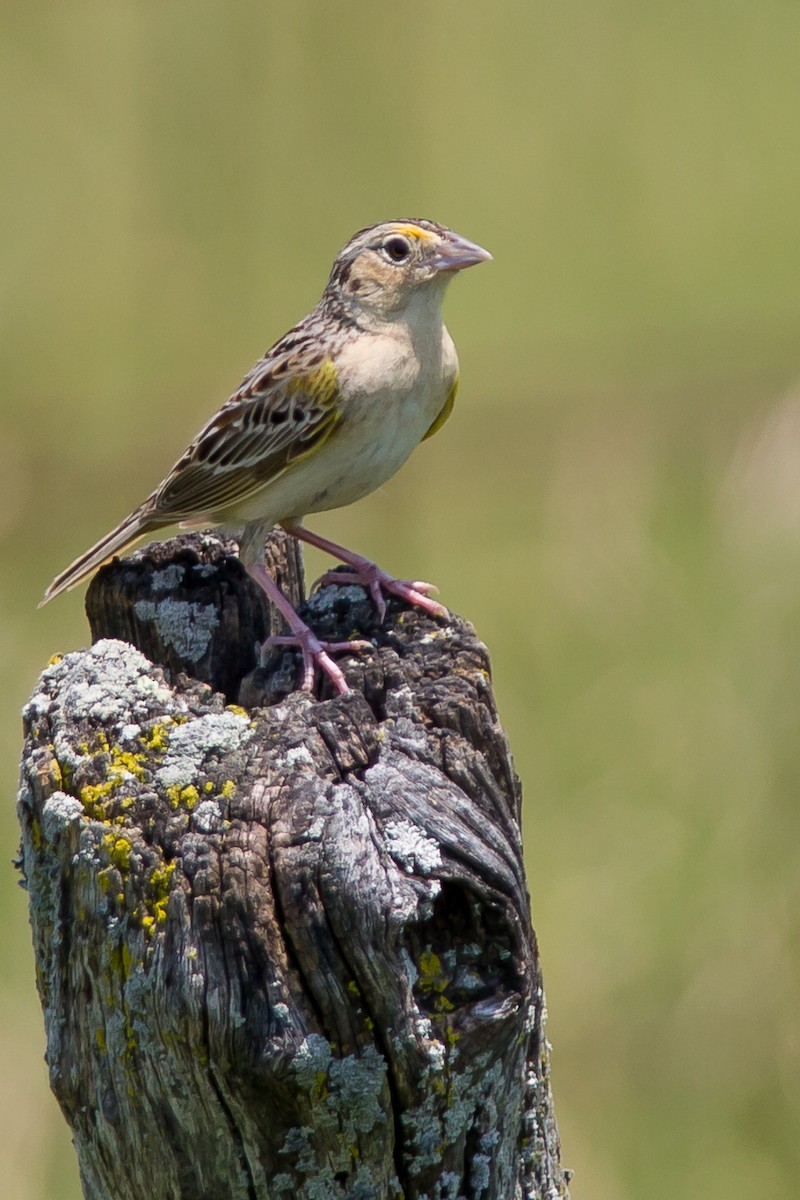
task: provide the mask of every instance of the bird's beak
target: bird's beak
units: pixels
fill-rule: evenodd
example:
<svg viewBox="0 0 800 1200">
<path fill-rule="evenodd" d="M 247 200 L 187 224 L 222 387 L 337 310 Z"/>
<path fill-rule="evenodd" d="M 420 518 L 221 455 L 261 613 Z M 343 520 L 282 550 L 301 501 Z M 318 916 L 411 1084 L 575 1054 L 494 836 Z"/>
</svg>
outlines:
<svg viewBox="0 0 800 1200">
<path fill-rule="evenodd" d="M 434 258 L 433 263 L 435 270 L 443 272 L 458 271 L 492 259 L 492 255 L 480 246 L 452 232 L 448 232 L 443 238 Z"/>
</svg>

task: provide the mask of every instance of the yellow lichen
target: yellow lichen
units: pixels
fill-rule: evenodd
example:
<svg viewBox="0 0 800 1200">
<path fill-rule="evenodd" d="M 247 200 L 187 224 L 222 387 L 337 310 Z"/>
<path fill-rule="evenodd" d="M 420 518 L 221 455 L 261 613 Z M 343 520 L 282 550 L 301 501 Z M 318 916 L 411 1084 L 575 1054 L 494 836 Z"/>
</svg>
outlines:
<svg viewBox="0 0 800 1200">
<path fill-rule="evenodd" d="M 83 786 L 81 789 L 79 798 L 87 815 L 94 818 L 102 819 L 105 814 L 104 803 L 121 781 L 117 780 L 107 779 L 103 783 Z"/>
<path fill-rule="evenodd" d="M 64 785 L 64 775 L 60 764 L 53 753 L 47 765 L 46 770 L 49 782 L 57 789 L 62 789 Z M 47 748 L 52 749 L 52 747 Z"/>
<path fill-rule="evenodd" d="M 196 806 L 200 798 L 200 794 L 195 786 L 189 785 L 181 792 L 181 801 L 191 810 Z"/>
<path fill-rule="evenodd" d="M 429 949 L 422 952 L 417 963 L 419 974 L 419 985 L 422 990 L 433 990 L 442 991 L 447 985 L 447 979 L 443 976 L 441 960 L 438 955 Z"/>
<path fill-rule="evenodd" d="M 417 963 L 418 975 L 416 987 L 419 992 L 434 997 L 434 1010 L 440 1013 L 452 1011 L 454 1006 L 444 994 L 451 982 L 449 976 L 444 972 L 440 957 L 429 949 L 425 949 L 421 954 Z"/>
<path fill-rule="evenodd" d="M 117 774 L 129 774 L 141 781 L 145 775 L 143 765 L 144 757 L 141 753 L 135 754 L 115 745 L 111 749 L 111 761 L 110 770 Z"/>
<path fill-rule="evenodd" d="M 426 949 L 420 956 L 418 966 L 420 973 L 425 975 L 438 974 L 441 972 L 441 960 L 432 950 Z"/>
<path fill-rule="evenodd" d="M 34 850 L 38 852 L 41 848 L 44 840 L 41 825 L 37 818 L 34 816 L 31 821 L 30 830 L 31 842 Z"/>
<path fill-rule="evenodd" d="M 176 723 L 170 718 L 165 718 L 165 720 L 154 725 L 149 732 L 140 734 L 139 740 L 145 747 L 149 751 L 156 754 L 165 752 L 169 744 L 169 736 L 168 726 Z"/>
<path fill-rule="evenodd" d="M 131 974 L 132 959 L 132 955 L 128 945 L 124 942 L 119 942 L 111 947 L 109 954 L 109 965 L 113 974 L 119 976 L 123 981 Z"/>
<path fill-rule="evenodd" d="M 188 785 L 182 788 L 178 783 L 167 788 L 166 794 L 170 804 L 174 809 L 184 806 L 191 811 L 198 803 L 200 796 L 197 788 L 193 785 Z"/>
<path fill-rule="evenodd" d="M 103 837 L 103 844 L 108 853 L 110 863 L 122 872 L 127 872 L 130 867 L 130 861 L 132 850 L 131 842 L 127 838 L 119 837 L 112 832 Z"/>
<path fill-rule="evenodd" d="M 142 920 L 142 924 L 152 933 L 153 921 L 158 925 L 165 923 L 167 918 L 167 909 L 170 892 L 170 881 L 175 870 L 175 862 L 152 869 L 147 884 L 147 902 L 149 910 L 148 917 Z"/>
<path fill-rule="evenodd" d="M 142 781 L 145 777 L 144 765 L 145 755 L 140 753 L 136 754 L 126 750 L 116 744 L 110 746 L 105 735 L 101 730 L 96 737 L 97 746 L 93 752 L 87 745 L 84 756 L 94 754 L 99 757 L 107 755 L 109 759 L 104 780 L 96 784 L 88 784 L 81 788 L 79 797 L 88 817 L 100 820 L 107 820 L 107 800 L 131 778 Z"/>
</svg>

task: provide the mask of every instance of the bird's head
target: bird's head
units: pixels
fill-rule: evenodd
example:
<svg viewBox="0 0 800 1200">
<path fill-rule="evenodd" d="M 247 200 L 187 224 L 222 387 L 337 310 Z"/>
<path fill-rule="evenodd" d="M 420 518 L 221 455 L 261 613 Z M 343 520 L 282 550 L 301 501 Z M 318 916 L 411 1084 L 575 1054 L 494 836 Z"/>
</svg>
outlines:
<svg viewBox="0 0 800 1200">
<path fill-rule="evenodd" d="M 489 252 L 436 222 L 423 219 L 404 219 L 373 225 L 356 233 L 344 247 L 335 260 L 326 291 L 348 307 L 362 310 L 377 318 L 394 319 L 418 301 L 438 307 L 447 284 L 458 271 L 492 258 Z"/>
</svg>

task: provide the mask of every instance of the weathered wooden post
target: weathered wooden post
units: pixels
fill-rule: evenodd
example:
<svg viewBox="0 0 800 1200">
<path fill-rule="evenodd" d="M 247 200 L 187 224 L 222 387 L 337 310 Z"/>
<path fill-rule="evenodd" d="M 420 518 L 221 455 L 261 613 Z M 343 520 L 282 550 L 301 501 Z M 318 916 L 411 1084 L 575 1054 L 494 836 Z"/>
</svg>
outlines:
<svg viewBox="0 0 800 1200">
<path fill-rule="evenodd" d="M 290 651 L 259 669 L 254 652 L 270 621 L 260 593 L 218 540 L 194 535 L 155 547 L 103 569 L 86 598 L 95 645 L 48 665 L 27 707 L 19 816 L 51 1084 L 72 1130 L 88 1200 L 332 1200 L 336 1197 L 501 1200 L 567 1197 L 550 1088 L 541 980 L 522 864 L 519 785 L 493 701 L 487 653 L 466 621 L 436 619 L 393 603 L 381 629 L 361 589 L 327 587 L 310 598 L 306 618 L 324 636 L 370 638 L 375 652 L 342 660 L 352 692 L 319 699 L 292 690 L 295 661 Z M 301 588 L 294 545 L 276 535 L 272 561 L 289 590 Z"/>
</svg>

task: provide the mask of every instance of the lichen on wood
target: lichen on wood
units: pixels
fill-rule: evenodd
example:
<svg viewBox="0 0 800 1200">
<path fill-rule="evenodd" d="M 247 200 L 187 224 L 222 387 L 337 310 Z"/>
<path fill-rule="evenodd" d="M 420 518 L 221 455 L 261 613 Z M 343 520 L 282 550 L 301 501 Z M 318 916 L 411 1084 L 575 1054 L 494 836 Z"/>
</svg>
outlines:
<svg viewBox="0 0 800 1200">
<path fill-rule="evenodd" d="M 567 1195 L 550 1089 L 541 979 L 529 912 L 519 832 L 520 789 L 493 699 L 487 652 L 466 621 L 434 619 L 393 602 L 381 628 L 361 589 L 326 587 L 311 597 L 305 616 L 323 636 L 369 638 L 374 650 L 341 660 L 353 691 L 315 697 L 292 690 L 297 658 L 289 650 L 262 667 L 253 659 L 254 621 L 264 637 L 266 614 L 229 550 L 194 536 L 105 568 L 93 586 L 104 633 L 123 632 L 141 645 L 108 636 L 47 666 L 25 711 L 26 739 L 19 804 L 22 846 L 52 1086 L 72 1130 L 88 1200 L 218 1199 L 537 1200 Z M 226 630 L 214 646 L 175 638 L 158 666 L 141 651 L 166 642 L 151 607 L 166 598 L 193 605 L 197 629 Z M 203 596 L 166 592 L 164 571 L 184 590 L 199 565 Z"/>
</svg>

